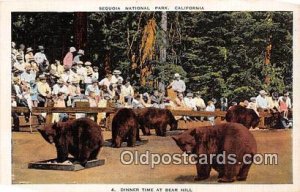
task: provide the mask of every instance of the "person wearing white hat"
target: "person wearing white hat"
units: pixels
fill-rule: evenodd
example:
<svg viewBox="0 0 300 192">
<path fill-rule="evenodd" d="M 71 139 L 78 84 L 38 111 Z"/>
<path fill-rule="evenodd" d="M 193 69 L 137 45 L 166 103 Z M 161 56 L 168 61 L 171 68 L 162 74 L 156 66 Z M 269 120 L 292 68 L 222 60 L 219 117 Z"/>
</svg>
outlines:
<svg viewBox="0 0 300 192">
<path fill-rule="evenodd" d="M 44 47 L 40 45 L 41 46 L 38 46 L 39 53 L 38 51 L 34 56 L 34 58 L 36 62 L 39 67 L 39 69 L 41 72 L 45 72 L 46 71 L 49 64 L 48 60 L 44 52 Z"/>
<path fill-rule="evenodd" d="M 39 100 L 38 106 L 40 107 L 44 107 L 45 101 L 46 103 L 46 98 L 49 98 L 51 95 L 51 89 L 48 83 L 47 83 L 45 75 L 41 75 L 40 74 L 39 79 L 41 81 L 37 82 L 38 96 L 38 102 Z"/>
<path fill-rule="evenodd" d="M 167 87 L 168 89 L 171 88 L 176 92 L 178 93 L 182 93 L 186 90 L 186 86 L 184 81 L 180 79 L 181 76 L 177 73 L 174 74 L 174 79 L 168 87 Z"/>
<path fill-rule="evenodd" d="M 267 94 L 266 91 L 262 90 L 258 92 L 260 93 L 259 94 L 256 98 L 257 108 L 261 110 L 268 110 L 268 101 L 266 97 Z"/>
<path fill-rule="evenodd" d="M 85 91 L 85 95 L 89 95 L 92 90 L 95 94 L 95 96 L 99 96 L 100 95 L 100 91 L 98 83 L 99 83 L 97 79 L 92 79 L 92 84 L 91 84 L 87 86 Z"/>
<path fill-rule="evenodd" d="M 64 72 L 64 68 L 62 64 L 61 64 L 59 60 L 55 60 L 55 61 L 54 63 L 50 65 L 50 71 L 56 72 L 54 73 L 56 74 L 60 77 Z"/>
<path fill-rule="evenodd" d="M 29 46 L 26 50 L 25 58 L 25 62 L 28 63 L 33 60 L 34 60 L 33 49 L 30 47 Z"/>
<path fill-rule="evenodd" d="M 71 47 L 70 46 L 69 51 L 65 56 L 63 60 L 63 65 L 65 69 L 70 69 L 72 67 L 73 63 L 73 61 L 74 55 L 73 55 L 76 50 L 75 47 Z"/>
<path fill-rule="evenodd" d="M 36 75 L 36 73 L 32 71 L 32 68 L 30 64 L 28 63 L 26 63 L 25 66 L 25 71 L 20 75 L 20 79 L 21 79 L 23 85 L 29 85 L 30 81 L 35 81 Z"/>
<path fill-rule="evenodd" d="M 197 111 L 196 103 L 195 102 L 193 98 L 193 93 L 189 92 L 189 94 L 188 92 L 185 98 L 184 96 L 184 102 L 187 108 L 191 109 L 189 110 Z"/>
<path fill-rule="evenodd" d="M 64 97 L 65 99 L 69 92 L 68 91 L 67 85 L 66 87 L 64 80 L 60 78 L 61 79 L 58 79 L 56 84 L 53 87 L 53 89 L 52 94 L 56 96 L 58 96 L 58 93 L 63 93 L 64 95 Z"/>
<path fill-rule="evenodd" d="M 80 49 L 79 49 L 76 56 L 75 56 L 73 61 L 75 61 L 73 62 L 78 64 L 78 63 L 80 60 L 81 62 L 80 57 L 84 55 L 84 50 Z"/>
<path fill-rule="evenodd" d="M 122 82 L 121 83 L 123 82 L 123 77 L 119 76 L 122 74 L 120 70 L 114 70 L 113 73 L 111 82 L 114 83 Z"/>
</svg>

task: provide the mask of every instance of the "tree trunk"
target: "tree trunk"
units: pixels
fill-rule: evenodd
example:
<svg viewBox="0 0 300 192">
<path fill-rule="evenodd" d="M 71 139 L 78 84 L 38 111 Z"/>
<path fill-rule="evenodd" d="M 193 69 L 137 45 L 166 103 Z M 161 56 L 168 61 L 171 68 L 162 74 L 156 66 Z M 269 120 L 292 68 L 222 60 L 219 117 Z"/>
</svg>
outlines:
<svg viewBox="0 0 300 192">
<path fill-rule="evenodd" d="M 265 65 L 270 65 L 271 63 L 271 53 L 272 47 L 271 40 L 272 36 L 270 36 L 267 41 L 267 44 L 265 52 Z M 269 85 L 271 80 L 269 74 L 267 74 L 265 78 L 265 84 L 268 85 Z"/>
<path fill-rule="evenodd" d="M 87 40 L 87 13 L 83 12 L 76 12 L 75 15 L 74 23 L 75 27 L 75 44 L 76 48 L 81 49 L 85 49 Z"/>
<path fill-rule="evenodd" d="M 166 57 L 167 41 L 167 33 L 166 35 L 167 31 L 167 12 L 163 11 L 162 14 L 161 22 L 162 36 L 162 44 L 160 48 L 160 62 L 166 62 L 166 59 L 167 55 Z"/>
</svg>

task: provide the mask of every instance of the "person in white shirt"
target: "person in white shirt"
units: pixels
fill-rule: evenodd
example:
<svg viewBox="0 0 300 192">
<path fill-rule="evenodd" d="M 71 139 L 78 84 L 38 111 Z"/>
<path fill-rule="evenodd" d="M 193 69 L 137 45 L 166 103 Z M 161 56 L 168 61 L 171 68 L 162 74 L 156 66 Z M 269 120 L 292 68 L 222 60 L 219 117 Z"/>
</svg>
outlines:
<svg viewBox="0 0 300 192">
<path fill-rule="evenodd" d="M 122 74 L 120 70 L 114 70 L 113 73 L 112 80 L 111 78 L 112 83 L 118 83 L 116 82 L 121 81 L 122 84 L 123 80 L 123 79 L 120 75 Z"/>
<path fill-rule="evenodd" d="M 99 84 L 100 86 L 104 86 L 105 85 L 108 89 L 110 85 L 113 84 L 112 81 L 112 74 L 108 73 L 110 74 L 107 74 L 105 78 L 100 81 Z"/>
<path fill-rule="evenodd" d="M 128 104 L 129 105 L 131 105 L 133 97 L 134 97 L 134 90 L 132 86 L 131 87 L 130 82 L 128 79 L 125 81 L 125 85 L 122 85 L 121 88 L 121 98 L 124 98 L 124 102 Z"/>
<path fill-rule="evenodd" d="M 192 110 L 196 111 L 197 109 L 196 104 L 193 98 L 193 93 L 189 93 L 191 92 L 187 93 L 186 97 L 184 97 L 184 101 L 186 106 L 187 107 Z"/>
<path fill-rule="evenodd" d="M 42 46 L 38 46 L 39 53 L 38 51 L 34 56 L 34 58 L 36 62 L 39 67 L 39 69 L 41 72 L 45 72 L 47 70 L 49 63 L 47 58 L 45 54 L 44 53 L 44 47 Z"/>
<path fill-rule="evenodd" d="M 65 99 L 68 94 L 69 94 L 68 91 L 68 87 L 63 83 L 65 83 L 62 79 L 58 79 L 57 82 L 58 83 L 54 85 L 53 88 L 52 94 L 56 96 L 57 96 L 59 92 L 64 93 L 64 97 Z"/>
<path fill-rule="evenodd" d="M 268 101 L 266 95 L 268 94 L 263 90 L 262 89 L 259 93 L 259 94 L 256 98 L 257 107 L 258 109 L 267 110 L 268 108 Z"/>
</svg>

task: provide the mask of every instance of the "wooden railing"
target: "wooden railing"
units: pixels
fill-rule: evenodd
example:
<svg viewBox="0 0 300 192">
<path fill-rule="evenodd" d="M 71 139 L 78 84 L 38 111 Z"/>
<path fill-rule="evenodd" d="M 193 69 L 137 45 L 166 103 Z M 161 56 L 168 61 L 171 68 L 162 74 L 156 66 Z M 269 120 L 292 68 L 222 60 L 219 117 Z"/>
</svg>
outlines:
<svg viewBox="0 0 300 192">
<path fill-rule="evenodd" d="M 32 114 L 47 113 L 46 122 L 46 123 L 50 123 L 52 119 L 52 113 L 98 113 L 105 112 L 109 114 L 107 120 L 106 125 L 110 128 L 111 124 L 112 116 L 113 118 L 114 114 L 118 109 L 117 108 L 113 108 L 105 107 L 107 108 L 93 107 L 73 107 L 75 108 L 69 107 L 64 108 L 54 107 L 33 107 L 31 112 Z M 217 109 L 217 110 L 213 112 L 203 111 L 178 110 L 170 110 L 174 116 L 186 116 L 201 117 L 205 117 L 214 116 L 215 118 L 216 123 L 218 123 L 225 117 L 226 113 L 226 111 L 221 111 Z M 264 128 L 266 127 L 265 122 L 265 118 L 271 116 L 271 114 L 266 112 L 260 112 L 260 122 L 259 127 Z M 12 107 L 12 112 L 25 113 L 27 113 L 31 111 L 26 107 Z"/>
</svg>

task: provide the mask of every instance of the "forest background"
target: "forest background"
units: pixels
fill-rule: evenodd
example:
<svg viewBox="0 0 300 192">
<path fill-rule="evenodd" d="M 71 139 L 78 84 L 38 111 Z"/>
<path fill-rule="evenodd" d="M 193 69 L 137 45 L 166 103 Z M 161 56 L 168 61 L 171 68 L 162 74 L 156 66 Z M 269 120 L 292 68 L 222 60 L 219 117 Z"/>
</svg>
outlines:
<svg viewBox="0 0 300 192">
<path fill-rule="evenodd" d="M 18 45 L 22 43 L 27 47 L 31 47 L 36 50 L 38 45 L 42 45 L 46 48 L 45 52 L 51 64 L 56 59 L 62 60 L 71 46 L 85 50 L 83 61 L 91 61 L 95 66 L 99 66 L 100 79 L 115 69 L 121 70 L 123 77 L 131 79 L 131 83 L 141 92 L 152 91 L 157 87 L 158 81 L 164 81 L 167 85 L 172 79 L 175 72 L 179 73 L 185 81 L 189 91 L 200 91 L 204 99 L 227 97 L 231 101 L 236 100 L 241 101 L 257 95 L 259 90 L 263 89 L 271 93 L 288 91 L 292 92 L 293 70 L 293 12 L 264 12 L 256 11 L 254 12 L 96 12 L 77 12 L 73 13 L 43 12 L 12 12 L 12 39 Z"/>
</svg>

